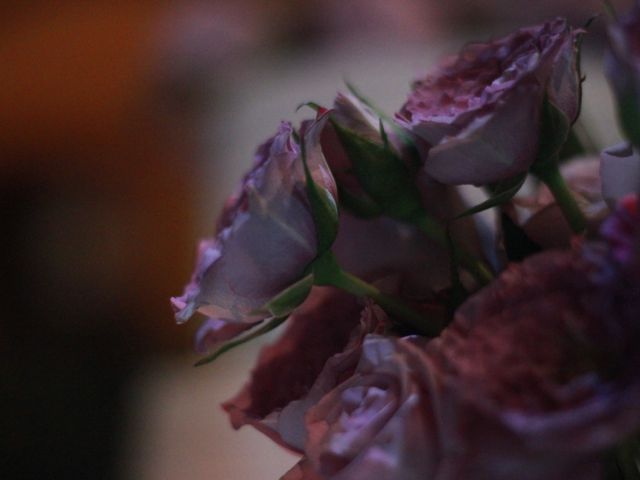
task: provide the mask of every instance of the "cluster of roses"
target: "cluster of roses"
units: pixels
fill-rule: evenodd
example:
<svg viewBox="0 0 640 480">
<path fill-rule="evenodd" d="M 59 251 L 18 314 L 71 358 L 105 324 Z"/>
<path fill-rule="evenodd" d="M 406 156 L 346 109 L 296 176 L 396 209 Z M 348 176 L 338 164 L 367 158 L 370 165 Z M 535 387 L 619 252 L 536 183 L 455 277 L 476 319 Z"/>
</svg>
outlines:
<svg viewBox="0 0 640 480">
<path fill-rule="evenodd" d="M 633 435 L 640 427 L 640 218 L 637 194 L 640 182 L 640 62 L 640 1 L 629 14 L 610 21 L 606 68 L 618 100 L 621 123 L 629 142 L 605 151 L 599 159 L 572 159 L 581 147 L 573 126 L 579 115 L 581 83 L 579 52 L 582 30 L 572 29 L 562 18 L 524 29 L 491 43 L 471 44 L 414 86 L 408 100 L 393 119 L 386 117 L 355 92 L 338 96 L 331 111 L 310 103 L 318 115 L 296 129 L 283 122 L 274 136 L 258 148 L 255 163 L 223 210 L 215 238 L 202 240 L 195 272 L 183 295 L 172 300 L 179 323 L 199 312 L 207 317 L 197 335 L 197 347 L 209 362 L 225 351 L 288 322 L 279 340 L 263 349 L 247 386 L 224 406 L 236 428 L 248 423 L 304 457 L 284 479 L 565 479 L 640 478 L 635 460 L 636 444 Z M 482 185 L 486 199 L 471 208 L 459 185 Z"/>
</svg>

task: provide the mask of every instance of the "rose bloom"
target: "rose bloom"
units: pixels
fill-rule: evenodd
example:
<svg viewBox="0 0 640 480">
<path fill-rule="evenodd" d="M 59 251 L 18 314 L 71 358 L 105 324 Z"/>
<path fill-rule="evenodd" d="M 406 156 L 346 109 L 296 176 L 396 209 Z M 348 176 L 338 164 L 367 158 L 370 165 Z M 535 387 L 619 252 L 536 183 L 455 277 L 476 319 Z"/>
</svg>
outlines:
<svg viewBox="0 0 640 480">
<path fill-rule="evenodd" d="M 640 146 L 640 127 L 638 123 L 640 118 L 640 1 L 636 1 L 630 12 L 619 17 L 608 26 L 609 46 L 605 58 L 605 72 L 616 96 L 622 127 L 636 146 Z"/>
<path fill-rule="evenodd" d="M 245 176 L 237 193 L 229 199 L 219 221 L 216 237 L 202 241 L 194 273 L 182 296 L 172 299 L 177 321 L 184 322 L 197 311 L 210 317 L 200 333 L 200 343 L 208 345 L 233 336 L 260 319 L 254 312 L 283 290 L 301 278 L 305 269 L 317 254 L 316 228 L 306 190 L 306 183 L 300 149 L 293 137 L 293 129 L 290 123 L 283 122 L 276 135 L 258 148 L 253 169 Z M 337 197 L 336 186 L 319 148 L 319 136 L 328 117 L 324 116 L 312 124 L 305 135 L 307 157 L 314 181 Z"/>
<path fill-rule="evenodd" d="M 506 179 L 527 171 L 536 158 L 539 140 L 539 124 L 544 95 L 573 123 L 579 112 L 580 86 L 576 64 L 576 31 L 571 29 L 564 19 L 559 18 L 536 26 L 521 29 L 503 38 L 487 43 L 470 44 L 463 49 L 458 56 L 446 61 L 424 79 L 416 82 L 408 100 L 397 115 L 397 121 L 426 142 L 429 149 L 424 165 L 425 171 L 439 181 L 450 184 L 484 184 Z"/>
<path fill-rule="evenodd" d="M 364 341 L 361 358 L 354 375 L 326 395 L 307 415 L 306 420 L 309 435 L 305 451 L 307 456 L 282 478 L 286 480 L 334 479 L 419 480 L 435 477 L 439 445 L 436 406 L 432 403 L 434 382 L 419 340 L 414 344 L 411 339 L 393 339 L 370 334 Z"/>
<path fill-rule="evenodd" d="M 225 403 L 223 407 L 230 415 L 232 425 L 236 428 L 246 425 L 252 425 L 280 444 L 295 451 L 303 451 L 306 434 L 304 416 L 307 410 L 338 384 L 353 374 L 359 358 L 365 334 L 376 332 L 383 333 L 392 325 L 380 307 L 331 287 L 315 287 L 307 299 L 289 318 L 287 328 L 276 342 L 263 348 L 251 375 L 251 379 L 235 397 Z"/>
<path fill-rule="evenodd" d="M 453 323 L 437 338 L 424 345 L 414 339 L 395 339 L 372 336 L 366 338 L 355 374 L 326 395 L 305 417 L 309 433 L 302 461 L 284 479 L 414 479 L 437 478 L 441 480 L 525 480 L 602 479 L 604 453 L 640 428 L 640 353 L 637 348 L 640 337 L 640 212 L 636 195 L 624 199 L 619 209 L 602 224 L 602 241 L 588 243 L 574 250 L 546 252 L 509 267 L 495 282 L 469 299 L 458 311 Z"/>
</svg>

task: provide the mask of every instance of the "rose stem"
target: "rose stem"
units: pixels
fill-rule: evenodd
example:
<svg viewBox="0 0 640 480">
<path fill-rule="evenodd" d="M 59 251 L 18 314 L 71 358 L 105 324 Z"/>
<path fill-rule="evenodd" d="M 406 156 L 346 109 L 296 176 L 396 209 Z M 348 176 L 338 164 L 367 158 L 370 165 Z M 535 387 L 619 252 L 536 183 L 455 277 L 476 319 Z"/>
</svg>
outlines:
<svg viewBox="0 0 640 480">
<path fill-rule="evenodd" d="M 439 334 L 440 329 L 426 321 L 425 317 L 405 304 L 401 301 L 389 295 L 384 294 L 374 286 L 353 275 L 341 270 L 341 274 L 334 280 L 334 286 L 342 289 L 357 296 L 364 296 L 369 297 L 382 307 L 386 312 L 401 319 L 407 324 L 426 336 L 433 337 Z"/>
<path fill-rule="evenodd" d="M 581 234 L 586 228 L 586 219 L 560 172 L 556 162 L 552 162 L 543 168 L 535 172 L 536 176 L 547 185 L 574 233 Z"/>
<path fill-rule="evenodd" d="M 460 247 L 456 247 L 457 253 L 461 263 L 474 277 L 480 284 L 484 286 L 492 281 L 493 275 L 487 266 L 480 260 L 476 258 Z M 439 223 L 428 215 L 424 214 L 415 220 L 415 225 L 424 233 L 442 246 L 447 246 L 447 240 L 445 231 Z"/>
<path fill-rule="evenodd" d="M 378 288 L 343 270 L 338 264 L 332 253 L 328 252 L 316 260 L 314 267 L 314 284 L 319 285 L 326 285 L 338 288 L 359 297 L 368 297 L 373 300 L 389 314 L 401 320 L 421 334 L 426 336 L 433 337 L 438 335 L 441 329 L 427 320 L 424 315 L 410 307 L 400 300 L 389 295 L 382 293 Z"/>
</svg>

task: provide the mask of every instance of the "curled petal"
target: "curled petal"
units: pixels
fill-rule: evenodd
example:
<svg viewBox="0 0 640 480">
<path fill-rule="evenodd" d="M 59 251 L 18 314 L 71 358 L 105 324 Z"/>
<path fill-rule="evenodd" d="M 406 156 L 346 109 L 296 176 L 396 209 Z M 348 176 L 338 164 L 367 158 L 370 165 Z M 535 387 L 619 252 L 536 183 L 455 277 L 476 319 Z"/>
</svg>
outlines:
<svg viewBox="0 0 640 480">
<path fill-rule="evenodd" d="M 289 326 L 281 338 L 274 344 L 263 349 L 249 383 L 235 397 L 224 404 L 224 408 L 229 412 L 234 428 L 250 424 L 280 443 L 295 450 L 302 450 L 306 433 L 303 420 L 305 412 L 326 393 L 343 380 L 351 375 L 359 357 L 362 340 L 366 334 L 383 328 L 387 322 L 386 316 L 379 307 L 370 305 L 363 307 L 355 297 L 331 288 L 315 288 L 309 298 L 289 319 Z"/>
</svg>

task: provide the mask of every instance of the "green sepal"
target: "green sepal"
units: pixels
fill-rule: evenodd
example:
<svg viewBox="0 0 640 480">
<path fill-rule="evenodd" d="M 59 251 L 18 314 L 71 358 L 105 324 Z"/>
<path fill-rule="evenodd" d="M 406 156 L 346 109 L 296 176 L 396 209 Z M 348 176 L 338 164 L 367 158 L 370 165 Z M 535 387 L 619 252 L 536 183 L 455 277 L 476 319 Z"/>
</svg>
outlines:
<svg viewBox="0 0 640 480">
<path fill-rule="evenodd" d="M 223 354 L 239 346 L 265 334 L 273 330 L 286 321 L 288 317 L 284 316 L 285 317 L 277 317 L 268 321 L 258 328 L 249 332 L 250 333 L 225 343 L 221 346 L 213 353 L 197 361 L 194 365 L 196 367 L 213 362 Z"/>
<path fill-rule="evenodd" d="M 537 158 L 532 168 L 534 170 L 544 169 L 548 163 L 557 161 L 558 155 L 568 138 L 571 126 L 569 120 L 565 114 L 551 102 L 547 96 L 545 96 L 542 107 L 540 126 L 540 139 Z"/>
<path fill-rule="evenodd" d="M 295 110 L 297 112 L 303 108 L 306 107 L 310 108 L 317 113 L 326 109 L 317 103 L 312 101 L 308 101 L 310 102 L 304 102 L 298 105 Z"/>
<path fill-rule="evenodd" d="M 318 255 L 330 249 L 337 235 L 338 229 L 338 208 L 332 193 L 325 188 L 318 186 L 312 176 L 308 164 L 307 157 L 306 138 L 310 132 L 306 132 L 300 141 L 301 155 L 303 163 L 306 181 L 307 193 L 309 200 L 316 229 L 317 249 Z M 319 122 L 324 122 L 328 117 L 323 120 L 321 116 L 309 129 L 318 128 Z M 329 115 L 326 112 L 323 116 Z"/>
<path fill-rule="evenodd" d="M 493 207 L 499 206 L 507 202 L 513 198 L 520 189 L 526 180 L 527 174 L 524 173 L 510 179 L 499 182 L 490 187 L 491 194 L 490 198 L 479 204 L 466 210 L 453 218 L 458 219 L 481 212 Z"/>
<path fill-rule="evenodd" d="M 413 177 L 402 160 L 390 147 L 376 143 L 333 121 L 334 127 L 340 141 L 352 164 L 354 173 L 363 189 L 380 208 L 387 215 L 400 220 L 408 220 L 415 217 L 423 209 L 420 194 Z"/>
<path fill-rule="evenodd" d="M 304 277 L 278 294 L 268 302 L 255 313 L 262 312 L 266 313 L 274 317 L 282 317 L 288 315 L 306 299 L 313 285 L 314 281 L 312 273 Z"/>
<path fill-rule="evenodd" d="M 407 130 L 397 125 L 393 118 L 377 106 L 351 83 L 345 80 L 345 84 L 350 93 L 366 106 L 382 120 L 386 121 L 392 128 L 395 134 L 402 142 L 406 146 L 415 151 L 415 142 Z"/>
<path fill-rule="evenodd" d="M 364 193 L 359 195 L 351 192 L 347 189 L 339 185 L 338 188 L 341 207 L 345 209 L 360 218 L 374 218 L 381 215 L 383 212 L 379 205 Z"/>
</svg>

